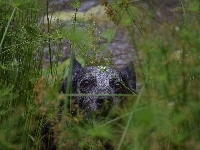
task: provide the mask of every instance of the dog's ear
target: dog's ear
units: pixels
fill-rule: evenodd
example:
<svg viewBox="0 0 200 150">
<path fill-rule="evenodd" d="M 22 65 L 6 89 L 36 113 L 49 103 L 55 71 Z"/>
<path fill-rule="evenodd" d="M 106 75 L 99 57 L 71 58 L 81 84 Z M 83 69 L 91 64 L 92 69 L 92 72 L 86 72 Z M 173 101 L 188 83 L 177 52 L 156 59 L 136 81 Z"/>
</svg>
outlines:
<svg viewBox="0 0 200 150">
<path fill-rule="evenodd" d="M 127 65 L 128 66 L 120 71 L 120 75 L 122 79 L 122 80 L 125 84 L 132 92 L 137 93 L 136 90 L 136 78 L 134 65 L 132 61 Z"/>
<path fill-rule="evenodd" d="M 82 66 L 76 59 L 75 57 L 73 61 L 72 77 L 72 87 L 74 83 L 73 84 L 74 80 L 74 78 L 75 80 L 77 76 L 80 72 L 83 67 Z M 66 93 L 67 81 L 67 76 L 62 84 L 61 90 L 59 91 L 63 91 L 61 92 Z"/>
</svg>

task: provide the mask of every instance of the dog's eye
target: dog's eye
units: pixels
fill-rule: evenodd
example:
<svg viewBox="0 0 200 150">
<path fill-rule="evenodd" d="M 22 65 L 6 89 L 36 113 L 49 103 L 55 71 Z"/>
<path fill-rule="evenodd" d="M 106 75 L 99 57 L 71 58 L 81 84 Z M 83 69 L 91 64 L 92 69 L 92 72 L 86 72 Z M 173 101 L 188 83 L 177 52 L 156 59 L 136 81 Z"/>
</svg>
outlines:
<svg viewBox="0 0 200 150">
<path fill-rule="evenodd" d="M 116 91 L 121 91 L 123 88 L 123 86 L 121 82 L 116 79 L 114 79 L 110 80 L 110 82 L 111 88 L 112 86 L 115 90 L 116 88 Z"/>
<path fill-rule="evenodd" d="M 116 81 L 114 84 L 114 87 L 117 89 L 121 89 L 122 87 L 121 83 Z"/>
<path fill-rule="evenodd" d="M 82 81 L 80 86 L 83 88 L 85 88 L 89 86 L 90 85 L 90 81 L 87 79 L 86 79 Z"/>
</svg>

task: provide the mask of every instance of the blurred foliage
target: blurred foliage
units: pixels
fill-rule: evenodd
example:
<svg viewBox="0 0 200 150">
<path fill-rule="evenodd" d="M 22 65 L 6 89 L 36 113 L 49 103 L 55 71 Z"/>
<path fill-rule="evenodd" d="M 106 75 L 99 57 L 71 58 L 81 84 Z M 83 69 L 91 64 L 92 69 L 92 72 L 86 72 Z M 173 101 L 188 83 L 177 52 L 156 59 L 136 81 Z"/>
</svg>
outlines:
<svg viewBox="0 0 200 150">
<path fill-rule="evenodd" d="M 0 56 L 0 119 L 1 123 L 0 130 L 0 149 L 43 149 L 41 131 L 45 123 L 51 123 L 54 134 L 54 143 L 59 144 L 59 149 L 103 149 L 108 148 L 137 150 L 142 149 L 198 149 L 200 144 L 200 131 L 199 127 L 200 121 L 199 117 L 200 111 L 199 105 L 200 93 L 200 77 L 199 73 L 200 67 L 200 50 L 199 0 L 185 1 L 181 1 L 181 6 L 173 10 L 174 15 L 180 17 L 168 22 L 157 21 L 153 15 L 151 8 L 145 9 L 130 0 L 119 0 L 117 3 L 112 1 L 102 0 L 102 5 L 106 6 L 106 11 L 111 20 L 117 25 L 131 32 L 132 34 L 132 40 L 138 56 L 137 69 L 138 82 L 142 84 L 143 88 L 138 90 L 139 94 L 135 96 L 130 96 L 125 104 L 121 108 L 115 107 L 107 117 L 102 116 L 97 112 L 89 117 L 85 117 L 80 109 L 71 102 L 73 98 L 68 102 L 70 106 L 67 111 L 62 113 L 64 122 L 60 120 L 58 116 L 60 101 L 68 99 L 68 95 L 58 93 L 63 77 L 68 74 L 68 70 L 69 60 L 66 60 L 59 64 L 59 58 L 61 54 L 61 43 L 63 39 L 68 39 L 71 46 L 72 51 L 76 53 L 83 64 L 95 64 L 97 51 L 90 52 L 92 48 L 96 50 L 98 39 L 94 33 L 94 24 L 90 22 L 83 22 L 76 20 L 76 16 L 70 21 L 65 24 L 58 22 L 53 24 L 49 21 L 47 25 L 41 23 L 42 12 L 45 12 L 46 6 L 42 2 L 34 0 L 16 0 L 10 1 L 2 0 L 0 3 L 0 35 L 1 39 Z M 107 45 L 111 42 L 116 32 L 117 28 L 110 28 L 100 35 L 107 40 Z M 43 65 L 44 50 L 47 45 L 51 64 L 47 70 L 43 70 Z M 80 5 L 80 1 L 74 1 L 73 6 L 76 10 Z M 56 54 L 52 51 L 53 44 L 58 46 Z M 76 117 L 72 114 L 76 111 Z"/>
<path fill-rule="evenodd" d="M 39 37 L 40 32 L 37 23 L 38 19 L 37 17 L 39 13 L 40 8 L 36 3 L 36 1 L 23 1 L 19 0 L 13 1 L 6 1 L 2 0 L 0 3 L 0 35 L 1 39 L 0 56 L 0 84 L 1 114 L 0 118 L 1 122 L 0 133 L 1 131 L 0 140 L 0 149 L 25 149 L 29 146 L 29 142 L 33 142 L 32 133 L 34 126 L 36 126 L 35 118 L 37 113 L 36 112 L 35 103 L 33 97 L 33 88 L 41 73 L 42 66 L 38 64 L 34 57 L 40 46 L 43 40 Z"/>
</svg>

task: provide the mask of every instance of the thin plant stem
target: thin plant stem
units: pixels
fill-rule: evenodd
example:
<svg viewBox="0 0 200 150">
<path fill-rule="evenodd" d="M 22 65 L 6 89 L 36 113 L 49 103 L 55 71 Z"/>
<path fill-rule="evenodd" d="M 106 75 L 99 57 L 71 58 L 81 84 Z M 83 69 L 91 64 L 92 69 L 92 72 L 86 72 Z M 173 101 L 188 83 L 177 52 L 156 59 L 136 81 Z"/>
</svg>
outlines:
<svg viewBox="0 0 200 150">
<path fill-rule="evenodd" d="M 13 10 L 8 22 L 6 27 L 2 38 L 0 44 L 0 52 L 1 54 L 2 46 L 3 42 L 7 33 L 8 29 L 10 25 L 10 23 L 14 15 L 16 8 L 16 6 Z"/>
<path fill-rule="evenodd" d="M 72 93 L 70 91 L 71 88 L 72 90 L 72 82 L 73 68 L 75 56 L 74 48 L 75 46 L 73 42 L 72 45 L 72 46 L 70 62 L 69 71 L 66 90 L 66 93 L 68 94 Z M 62 117 L 61 121 L 62 123 L 61 130 L 60 141 L 59 139 L 58 149 L 62 149 L 62 146 L 64 134 L 63 133 L 65 132 L 61 132 L 65 129 L 65 115 L 67 111 L 67 106 L 69 102 L 71 99 L 71 95 L 67 96 L 66 97 L 64 103 L 64 105 L 62 113 Z M 76 17 L 78 9 L 76 8 L 75 16 L 73 22 L 73 32 L 75 32 L 76 28 L 76 24 L 75 26 L 76 21 Z M 71 109 L 71 105 L 70 108 Z M 71 112 L 71 110 L 69 111 Z"/>
<path fill-rule="evenodd" d="M 52 66 L 53 68 L 52 63 L 52 56 L 51 43 L 51 39 L 49 36 L 48 41 L 48 45 L 50 58 L 50 74 L 53 75 Z M 48 35 L 50 35 L 50 22 L 48 10 L 49 2 L 49 0 L 47 0 L 47 25 L 48 25 L 47 29 Z"/>
<path fill-rule="evenodd" d="M 124 140 L 126 134 L 131 122 L 133 115 L 136 110 L 136 108 L 138 104 L 142 93 L 144 88 L 144 86 L 143 86 L 136 100 L 136 104 L 135 102 L 133 106 L 133 111 L 130 115 L 127 123 L 122 136 L 118 145 L 117 150 L 121 150 L 120 149 Z"/>
</svg>

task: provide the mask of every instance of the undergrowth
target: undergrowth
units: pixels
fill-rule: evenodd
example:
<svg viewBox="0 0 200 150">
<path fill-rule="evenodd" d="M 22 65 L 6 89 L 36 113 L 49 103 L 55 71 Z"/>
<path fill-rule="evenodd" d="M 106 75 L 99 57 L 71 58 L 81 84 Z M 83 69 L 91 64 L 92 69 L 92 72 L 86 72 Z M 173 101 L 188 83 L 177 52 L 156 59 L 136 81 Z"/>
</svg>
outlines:
<svg viewBox="0 0 200 150">
<path fill-rule="evenodd" d="M 0 5 L 0 99 L 0 149 L 43 149 L 42 139 L 45 138 L 41 134 L 45 124 L 50 123 L 54 132 L 54 138 L 50 145 L 54 142 L 58 144 L 58 149 L 104 149 L 108 148 L 137 150 L 142 149 L 198 149 L 200 142 L 200 130 L 199 128 L 200 120 L 198 116 L 200 113 L 199 103 L 200 77 L 199 73 L 200 67 L 200 34 L 199 17 L 200 5 L 198 0 L 188 1 L 181 1 L 181 7 L 175 8 L 174 13 L 179 13 L 180 18 L 171 22 L 157 22 L 153 16 L 153 10 L 146 10 L 138 5 L 127 0 L 122 0 L 115 2 L 103 0 L 102 3 L 106 9 L 106 13 L 115 24 L 113 28 L 102 34 L 108 40 L 108 44 L 111 42 L 117 26 L 123 27 L 131 33 L 132 43 L 136 50 L 138 59 L 136 62 L 137 82 L 142 85 L 138 89 L 138 95 L 130 95 L 125 105 L 121 108 L 117 108 L 107 117 L 100 117 L 98 113 L 87 118 L 85 118 L 81 111 L 75 117 L 70 113 L 74 106 L 61 112 L 62 116 L 58 116 L 60 101 L 64 100 L 65 106 L 71 104 L 70 85 L 66 94 L 59 93 L 61 83 L 64 77 L 68 74 L 70 79 L 72 66 L 69 59 L 60 64 L 62 53 L 62 42 L 67 38 L 72 56 L 76 55 L 81 64 L 92 65 L 104 64 L 109 65 L 111 61 L 105 63 L 104 58 L 100 58 L 98 46 L 98 39 L 93 22 L 87 22 L 83 19 L 76 18 L 76 13 L 80 5 L 79 0 L 71 4 L 75 11 L 74 17 L 66 23 L 58 21 L 53 24 L 51 19 L 53 14 L 47 11 L 49 5 L 39 1 L 21 0 L 15 0 L 11 1 L 1 0 Z M 42 19 L 45 14 L 48 18 Z M 42 23 L 47 19 L 47 24 Z M 48 57 L 47 61 L 45 58 L 46 54 Z M 69 69 L 65 70 L 69 64 Z"/>
</svg>

